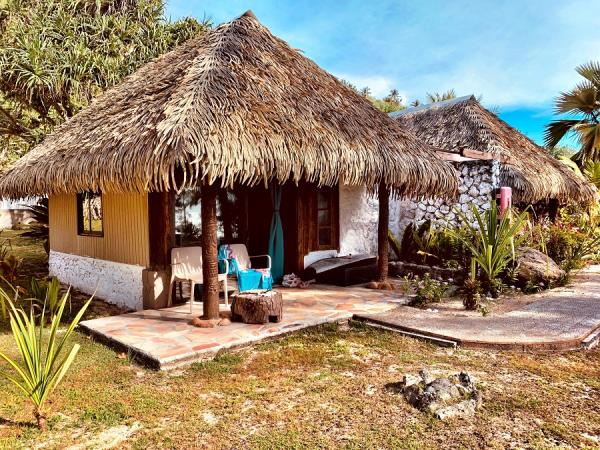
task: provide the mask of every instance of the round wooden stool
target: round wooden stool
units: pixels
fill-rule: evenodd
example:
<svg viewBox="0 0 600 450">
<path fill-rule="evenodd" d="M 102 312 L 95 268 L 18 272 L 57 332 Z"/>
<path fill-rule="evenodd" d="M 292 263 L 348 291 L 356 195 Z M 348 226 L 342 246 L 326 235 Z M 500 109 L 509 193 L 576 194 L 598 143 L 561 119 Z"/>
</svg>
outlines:
<svg viewBox="0 0 600 450">
<path fill-rule="evenodd" d="M 273 290 L 269 291 L 256 290 L 252 291 L 246 291 L 239 293 L 232 294 L 230 297 L 231 301 L 231 313 L 232 321 L 239 321 L 250 324 L 262 324 L 270 322 L 279 322 L 282 320 L 283 306 L 281 293 Z"/>
</svg>

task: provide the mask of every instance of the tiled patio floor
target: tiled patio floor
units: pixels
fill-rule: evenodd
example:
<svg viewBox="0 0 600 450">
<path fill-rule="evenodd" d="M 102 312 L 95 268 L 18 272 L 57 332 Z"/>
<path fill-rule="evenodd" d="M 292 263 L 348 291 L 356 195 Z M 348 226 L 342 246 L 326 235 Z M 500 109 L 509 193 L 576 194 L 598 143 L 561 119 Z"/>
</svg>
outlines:
<svg viewBox="0 0 600 450">
<path fill-rule="evenodd" d="M 190 316 L 188 304 L 160 310 L 148 310 L 85 321 L 81 323 L 82 328 L 101 340 L 115 345 L 128 352 L 130 356 L 150 366 L 157 368 L 168 368 L 212 357 L 221 349 L 241 346 L 312 326 L 351 318 L 355 314 L 374 314 L 389 311 L 400 305 L 405 303 L 405 299 L 393 292 L 377 291 L 359 287 L 340 287 L 321 285 L 313 285 L 307 289 L 282 289 L 284 308 L 283 320 L 279 323 L 272 323 L 261 325 L 234 323 L 228 326 L 211 328 L 198 328 L 188 324 L 191 318 L 202 314 L 202 303 L 194 304 L 194 314 Z"/>
</svg>

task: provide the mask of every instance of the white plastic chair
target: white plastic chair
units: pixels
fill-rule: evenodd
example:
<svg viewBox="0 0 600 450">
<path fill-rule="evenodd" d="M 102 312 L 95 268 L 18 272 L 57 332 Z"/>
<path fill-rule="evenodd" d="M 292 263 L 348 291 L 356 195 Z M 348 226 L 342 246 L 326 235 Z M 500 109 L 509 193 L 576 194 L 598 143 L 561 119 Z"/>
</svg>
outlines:
<svg viewBox="0 0 600 450">
<path fill-rule="evenodd" d="M 203 283 L 202 262 L 202 247 L 194 246 L 196 247 L 187 247 L 173 248 L 171 252 L 171 258 L 172 274 L 171 287 L 173 282 L 189 281 L 190 285 L 190 313 L 193 313 L 194 293 L 194 289 L 196 285 Z M 225 273 L 218 275 L 218 281 L 223 283 L 225 303 L 228 307 L 228 288 L 227 283 L 228 263 L 225 259 Z M 169 298 L 169 306 L 172 306 L 171 295 Z"/>
<path fill-rule="evenodd" d="M 267 254 L 263 255 L 249 256 L 247 248 L 245 244 L 228 244 L 231 250 L 232 256 L 236 260 L 239 270 L 242 271 L 252 268 L 259 269 L 257 268 L 267 269 L 271 270 L 272 263 L 271 256 Z M 267 267 L 258 267 L 252 265 L 251 260 L 257 258 L 267 258 Z M 229 277 L 237 281 L 237 277 L 234 275 Z"/>
</svg>

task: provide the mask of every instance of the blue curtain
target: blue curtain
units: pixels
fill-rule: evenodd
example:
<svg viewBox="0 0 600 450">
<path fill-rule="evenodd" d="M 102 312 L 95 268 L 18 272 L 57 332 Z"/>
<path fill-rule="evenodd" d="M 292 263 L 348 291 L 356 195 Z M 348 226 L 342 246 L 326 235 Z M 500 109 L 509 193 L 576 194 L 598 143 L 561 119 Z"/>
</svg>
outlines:
<svg viewBox="0 0 600 450">
<path fill-rule="evenodd" d="M 272 260 L 272 266 L 271 270 L 273 281 L 278 282 L 283 278 L 284 250 L 283 230 L 280 212 L 282 188 L 274 183 L 270 188 L 273 210 L 273 214 L 270 228 L 269 245 L 268 252 Z"/>
</svg>

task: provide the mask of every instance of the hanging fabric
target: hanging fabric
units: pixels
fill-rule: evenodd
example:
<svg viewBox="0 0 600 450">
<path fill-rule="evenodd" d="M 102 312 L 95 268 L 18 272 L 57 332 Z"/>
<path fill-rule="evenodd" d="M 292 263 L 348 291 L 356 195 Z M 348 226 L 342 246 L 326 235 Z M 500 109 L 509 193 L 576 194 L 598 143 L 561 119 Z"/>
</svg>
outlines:
<svg viewBox="0 0 600 450">
<path fill-rule="evenodd" d="M 282 280 L 284 269 L 284 249 L 283 230 L 280 211 L 282 192 L 282 187 L 272 182 L 270 191 L 273 210 L 273 214 L 271 222 L 269 240 L 268 252 L 272 260 L 271 274 L 272 274 L 273 281 L 278 282 Z"/>
</svg>

